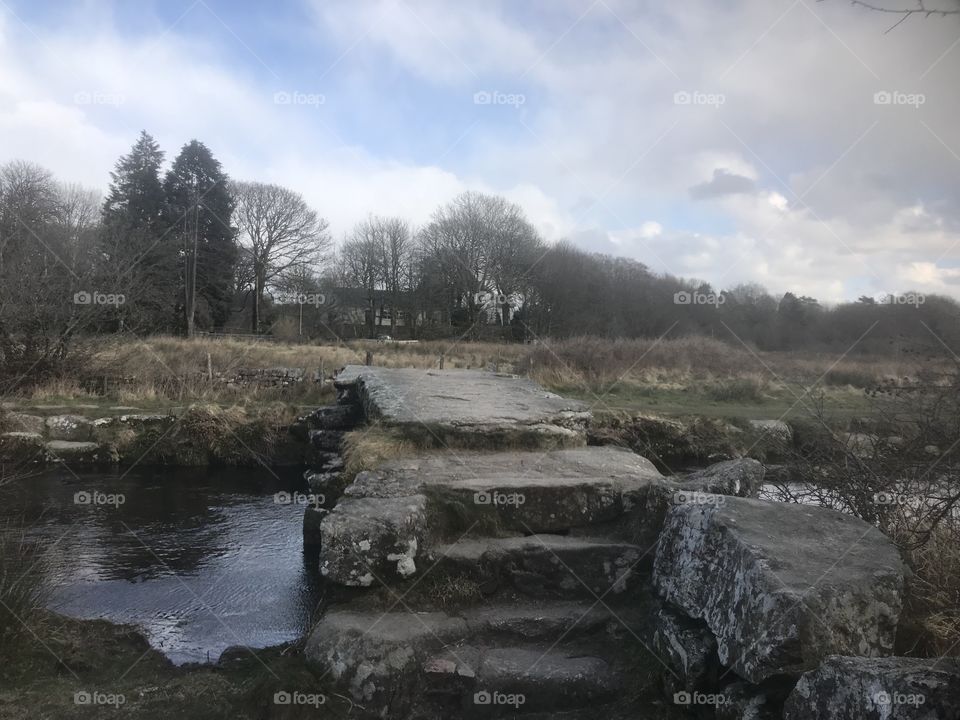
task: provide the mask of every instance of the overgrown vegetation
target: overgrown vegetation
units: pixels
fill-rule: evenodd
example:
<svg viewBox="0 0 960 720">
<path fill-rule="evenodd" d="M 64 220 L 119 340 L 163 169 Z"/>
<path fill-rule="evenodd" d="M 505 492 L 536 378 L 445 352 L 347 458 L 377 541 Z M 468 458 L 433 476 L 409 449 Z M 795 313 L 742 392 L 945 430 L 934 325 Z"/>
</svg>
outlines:
<svg viewBox="0 0 960 720">
<path fill-rule="evenodd" d="M 960 363 L 937 372 L 927 369 L 908 382 L 887 382 L 873 389 L 871 412 L 858 420 L 853 432 L 838 432 L 820 411 L 805 425 L 795 427 L 796 451 L 790 460 L 790 478 L 776 483 L 776 499 L 817 504 L 851 513 L 877 526 L 895 541 L 915 574 L 909 585 L 908 606 L 901 641 L 905 650 L 922 655 L 960 654 L 960 552 L 960 396 Z"/>
<path fill-rule="evenodd" d="M 50 588 L 47 581 L 50 558 L 49 551 L 41 544 L 28 537 L 26 525 L 5 520 L 0 526 L 0 647 L 20 647 L 22 643 L 32 641 L 33 628 L 49 597 Z"/>
</svg>

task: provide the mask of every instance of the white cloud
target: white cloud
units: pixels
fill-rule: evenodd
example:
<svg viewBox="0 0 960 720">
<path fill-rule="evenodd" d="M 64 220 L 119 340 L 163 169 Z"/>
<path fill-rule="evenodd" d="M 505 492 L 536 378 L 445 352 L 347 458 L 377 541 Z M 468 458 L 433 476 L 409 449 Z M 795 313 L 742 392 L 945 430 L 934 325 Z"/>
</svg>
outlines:
<svg viewBox="0 0 960 720">
<path fill-rule="evenodd" d="M 309 73 L 279 81 L 236 44 L 229 49 L 155 22 L 155 30 L 134 36 L 117 30 L 107 12 L 84 12 L 27 33 L 8 13 L 0 12 L 0 160 L 19 156 L 42 163 L 63 177 L 103 188 L 116 157 L 127 150 L 141 127 L 153 132 L 171 156 L 193 136 L 207 142 L 233 177 L 275 181 L 299 190 L 331 221 L 338 236 L 369 212 L 400 214 L 421 225 L 438 205 L 467 188 L 501 193 L 523 206 L 546 239 L 574 238 L 583 247 L 631 255 L 660 271 L 699 276 L 720 286 L 753 280 L 830 300 L 857 296 L 862 285 L 918 284 L 918 289 L 960 294 L 956 274 L 960 237 L 960 96 L 953 86 L 960 55 L 954 19 L 913 20 L 884 36 L 888 18 L 844 3 L 670 3 L 648 8 L 623 0 L 595 4 L 567 0 L 521 11 L 515 3 L 375 2 L 310 3 L 317 41 L 338 61 L 318 64 L 324 83 Z M 431 132 L 403 116 L 404 103 L 430 103 L 432 124 L 466 134 L 451 152 L 431 162 L 381 140 L 347 132 L 358 118 L 376 117 L 384 108 L 369 103 L 380 94 L 400 108 L 381 119 L 412 141 Z M 521 114 L 504 107 L 481 113 L 469 103 L 474 90 L 488 88 L 529 93 Z M 277 90 L 315 91 L 332 93 L 322 107 L 276 106 L 271 99 Z M 873 93 L 885 89 L 926 94 L 921 108 L 875 104 Z M 673 96 L 681 90 L 724 94 L 722 106 L 676 105 Z M 122 95 L 120 106 L 74 103 L 76 92 Z M 690 199 L 690 188 L 712 183 L 725 181 L 701 204 Z M 299 49 L 297 69 L 312 68 L 309 50 Z"/>
</svg>

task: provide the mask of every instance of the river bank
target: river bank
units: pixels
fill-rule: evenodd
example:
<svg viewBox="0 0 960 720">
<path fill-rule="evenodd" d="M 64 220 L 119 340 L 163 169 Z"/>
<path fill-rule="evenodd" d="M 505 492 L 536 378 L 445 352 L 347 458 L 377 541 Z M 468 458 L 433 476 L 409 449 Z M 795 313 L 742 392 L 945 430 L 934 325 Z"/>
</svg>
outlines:
<svg viewBox="0 0 960 720">
<path fill-rule="evenodd" d="M 48 718 L 67 720 L 124 717 L 163 720 L 174 717 L 184 720 L 281 719 L 316 717 L 320 707 L 324 717 L 348 717 L 351 704 L 334 694 L 324 695 L 317 677 L 306 668 L 299 644 L 287 644 L 249 652 L 237 649 L 217 664 L 176 666 L 151 646 L 134 627 L 95 620 L 77 620 L 43 611 L 29 620 L 32 631 L 16 644 L 5 643 L 0 653 L 0 719 L 13 720 Z"/>
</svg>

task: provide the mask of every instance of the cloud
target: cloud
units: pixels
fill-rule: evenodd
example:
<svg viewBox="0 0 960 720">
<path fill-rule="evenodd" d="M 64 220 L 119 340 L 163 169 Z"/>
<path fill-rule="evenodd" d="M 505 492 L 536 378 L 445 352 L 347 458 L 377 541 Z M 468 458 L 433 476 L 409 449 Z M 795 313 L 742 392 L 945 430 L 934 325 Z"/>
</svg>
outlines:
<svg viewBox="0 0 960 720">
<path fill-rule="evenodd" d="M 629 255 L 658 271 L 698 276 L 721 288 L 746 280 L 831 300 L 913 283 L 959 296 L 952 269 L 960 262 L 960 96 L 953 86 L 960 50 L 952 17 L 905 23 L 886 36 L 887 17 L 842 3 L 707 2 L 649 5 L 620 0 L 598 3 L 564 0 L 532 8 L 504 1 L 456 4 L 427 0 L 353 2 L 305 0 L 305 20 L 243 25 L 243 13 L 217 8 L 226 30 L 198 3 L 176 24 L 177 13 L 119 27 L 104 3 L 65 15 L 50 9 L 27 29 L 0 7 L 0 161 L 18 156 L 44 164 L 65 179 L 105 188 L 112 165 L 145 127 L 172 156 L 193 136 L 207 142 L 232 177 L 275 181 L 300 191 L 330 221 L 338 238 L 370 212 L 398 214 L 422 225 L 437 206 L 467 188 L 500 193 L 523 205 L 542 234 L 551 241 L 567 237 L 586 249 Z M 473 104 L 474 92 L 493 89 L 526 96 L 522 107 Z M 326 102 L 310 106 L 273 103 L 278 90 L 323 94 Z M 923 105 L 874 102 L 877 92 L 924 94 Z M 76 102 L 77 93 L 124 98 L 122 103 Z M 713 96 L 724 102 L 702 105 L 694 99 Z M 676 103 L 677 92 L 688 92 L 690 103 Z"/>
<path fill-rule="evenodd" d="M 701 200 L 734 194 L 749 194 L 756 190 L 755 182 L 750 178 L 732 173 L 725 168 L 718 168 L 714 170 L 712 179 L 689 188 L 691 197 L 696 200 Z"/>
</svg>

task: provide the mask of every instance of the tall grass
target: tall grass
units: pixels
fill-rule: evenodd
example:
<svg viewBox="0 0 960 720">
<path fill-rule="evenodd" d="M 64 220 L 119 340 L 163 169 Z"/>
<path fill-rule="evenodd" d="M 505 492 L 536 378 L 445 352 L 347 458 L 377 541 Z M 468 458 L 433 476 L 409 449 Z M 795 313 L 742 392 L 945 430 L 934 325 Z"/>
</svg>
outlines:
<svg viewBox="0 0 960 720">
<path fill-rule="evenodd" d="M 232 385 L 223 381 L 245 368 L 291 367 L 304 369 L 309 375 L 321 369 L 327 377 L 346 364 L 362 364 L 370 351 L 375 365 L 392 367 L 437 368 L 442 355 L 445 368 L 487 368 L 527 375 L 556 390 L 575 385 L 601 389 L 617 382 L 652 385 L 700 383 L 750 377 L 767 382 L 824 383 L 862 387 L 912 374 L 913 366 L 888 358 L 838 358 L 827 355 L 759 352 L 701 336 L 656 340 L 585 337 L 542 341 L 532 345 L 448 340 L 413 343 L 380 343 L 365 340 L 320 344 L 303 344 L 224 338 L 183 338 L 160 336 L 141 339 L 99 337 L 79 375 L 52 379 L 29 390 L 29 397 L 40 400 L 97 398 L 104 395 L 121 403 L 214 402 L 240 404 L 282 400 L 314 405 L 323 400 L 319 387 L 308 381 L 282 389 Z"/>
<path fill-rule="evenodd" d="M 21 522 L 7 521 L 0 524 L 0 651 L 17 647 L 21 641 L 28 639 L 34 631 L 33 626 L 49 598 L 50 588 L 47 577 L 50 563 L 49 551 L 41 544 L 28 538 L 25 526 Z"/>
</svg>

